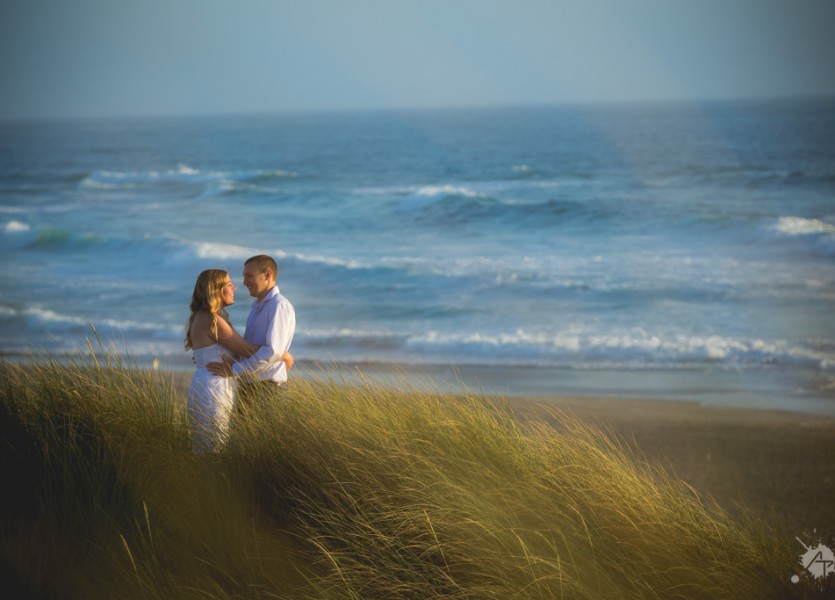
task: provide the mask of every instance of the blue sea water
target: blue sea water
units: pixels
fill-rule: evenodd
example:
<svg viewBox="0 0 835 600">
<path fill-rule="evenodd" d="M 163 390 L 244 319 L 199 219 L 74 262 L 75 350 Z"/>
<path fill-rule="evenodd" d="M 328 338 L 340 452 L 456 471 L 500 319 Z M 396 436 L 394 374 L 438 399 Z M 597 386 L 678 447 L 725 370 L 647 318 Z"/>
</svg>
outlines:
<svg viewBox="0 0 835 600">
<path fill-rule="evenodd" d="M 601 394 L 662 397 L 724 405 L 767 407 L 835 415 L 835 101 L 816 101 L 543 107 L 75 121 L 8 122 L 0 124 L 0 276 L 5 285 L 0 301 L 0 348 L 7 355 L 85 352 L 91 322 L 105 342 L 143 366 L 157 359 L 163 368 L 191 369 L 182 341 L 194 279 L 203 268 L 227 268 L 239 288 L 231 318 L 242 329 L 251 299 L 239 281 L 243 260 L 256 253 L 270 253 L 279 261 L 279 287 L 297 308 L 298 328 L 293 350 L 298 359 L 347 365 L 398 364 L 444 384 L 459 382 L 504 394 Z"/>
</svg>

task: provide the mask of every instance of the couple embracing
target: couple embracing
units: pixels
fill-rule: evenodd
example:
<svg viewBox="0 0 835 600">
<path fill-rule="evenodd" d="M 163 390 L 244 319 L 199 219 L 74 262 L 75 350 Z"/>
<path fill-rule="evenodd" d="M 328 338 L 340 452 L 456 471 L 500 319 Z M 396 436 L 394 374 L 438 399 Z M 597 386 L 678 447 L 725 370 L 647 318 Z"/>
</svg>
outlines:
<svg viewBox="0 0 835 600">
<path fill-rule="evenodd" d="M 191 350 L 197 367 L 188 392 L 188 415 L 193 449 L 196 454 L 220 451 L 228 436 L 230 421 L 236 404 L 240 407 L 258 388 L 277 389 L 286 384 L 288 370 L 294 361 L 288 351 L 295 333 L 295 313 L 292 304 L 280 293 L 276 283 L 278 271 L 275 260 L 265 254 L 248 258 L 244 265 L 242 282 L 254 299 L 244 333 L 241 337 L 231 325 L 226 308 L 234 303 L 235 287 L 226 271 L 214 269 L 201 272 L 196 281 L 191 303 L 191 312 L 186 330 L 185 347 Z"/>
</svg>

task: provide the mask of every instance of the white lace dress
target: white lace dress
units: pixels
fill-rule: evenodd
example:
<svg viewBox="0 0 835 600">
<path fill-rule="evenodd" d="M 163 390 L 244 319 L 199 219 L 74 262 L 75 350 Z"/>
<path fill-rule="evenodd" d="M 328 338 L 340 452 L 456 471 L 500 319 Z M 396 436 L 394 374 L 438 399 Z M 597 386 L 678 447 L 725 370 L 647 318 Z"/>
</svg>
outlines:
<svg viewBox="0 0 835 600">
<path fill-rule="evenodd" d="M 193 350 L 193 356 L 197 369 L 192 379 L 188 393 L 187 407 L 193 450 L 195 454 L 220 451 L 228 437 L 230 418 L 234 407 L 236 384 L 234 378 L 214 376 L 205 366 L 211 362 L 221 362 L 223 355 L 229 352 L 216 343 L 209 346 Z"/>
</svg>

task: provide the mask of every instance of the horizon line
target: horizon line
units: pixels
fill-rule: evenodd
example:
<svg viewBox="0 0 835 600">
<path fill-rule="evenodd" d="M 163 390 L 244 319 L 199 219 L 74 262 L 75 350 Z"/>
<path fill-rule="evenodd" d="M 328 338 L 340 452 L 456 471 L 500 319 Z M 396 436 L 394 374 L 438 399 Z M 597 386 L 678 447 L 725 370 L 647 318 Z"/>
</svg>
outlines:
<svg viewBox="0 0 835 600">
<path fill-rule="evenodd" d="M 396 106 L 334 107 L 263 109 L 216 110 L 181 112 L 177 111 L 165 112 L 95 114 L 91 113 L 42 115 L 22 115 L 0 116 L 0 123 L 7 124 L 95 121 L 197 119 L 284 116 L 392 113 L 418 113 L 534 109 L 557 108 L 605 108 L 655 106 L 681 106 L 723 104 L 772 104 L 802 102 L 815 103 L 835 102 L 835 95 L 809 94 L 796 95 L 703 97 L 699 98 L 666 98 L 519 102 L 505 102 L 474 104 L 404 105 Z"/>
</svg>

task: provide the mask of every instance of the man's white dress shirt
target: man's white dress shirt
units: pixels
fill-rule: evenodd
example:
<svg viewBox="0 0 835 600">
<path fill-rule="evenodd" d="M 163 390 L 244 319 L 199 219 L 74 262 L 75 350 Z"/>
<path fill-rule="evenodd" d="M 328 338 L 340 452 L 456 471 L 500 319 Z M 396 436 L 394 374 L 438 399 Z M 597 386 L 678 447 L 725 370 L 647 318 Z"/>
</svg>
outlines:
<svg viewBox="0 0 835 600">
<path fill-rule="evenodd" d="M 294 309 L 291 303 L 279 293 L 279 287 L 273 287 L 262 300 L 253 302 L 243 337 L 247 341 L 260 347 L 258 351 L 250 357 L 242 360 L 232 366 L 234 375 L 238 376 L 248 372 L 254 375 L 259 380 L 283 383 L 287 381 L 287 372 L 285 363 L 281 361 L 281 357 L 290 347 L 294 335 L 296 322 Z"/>
</svg>

